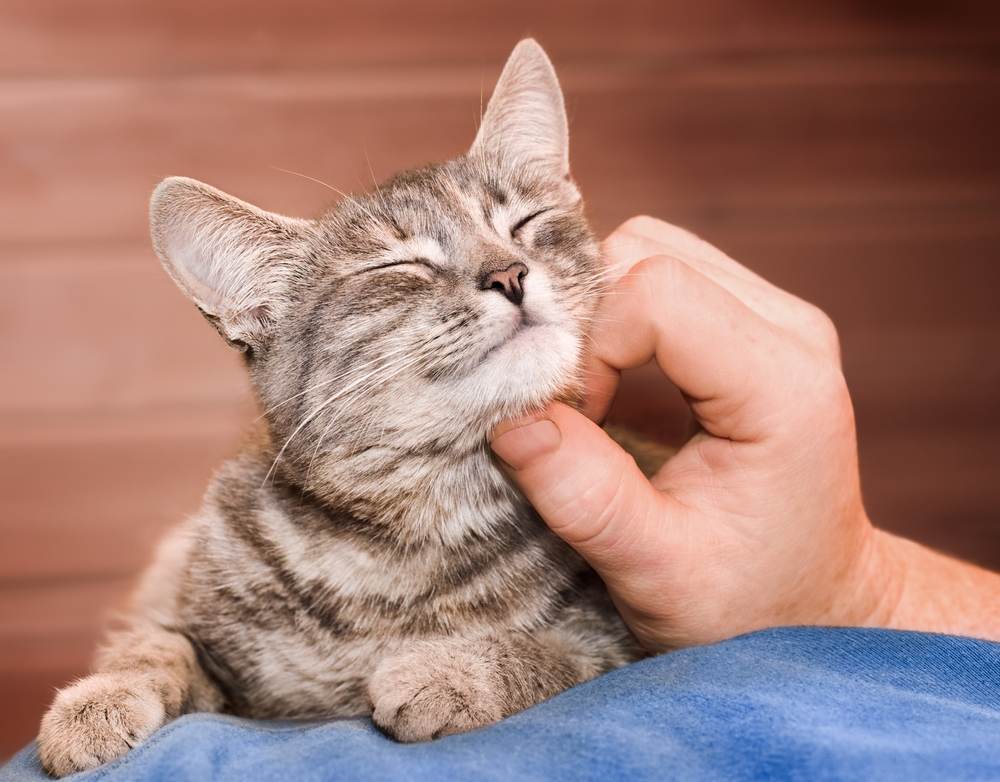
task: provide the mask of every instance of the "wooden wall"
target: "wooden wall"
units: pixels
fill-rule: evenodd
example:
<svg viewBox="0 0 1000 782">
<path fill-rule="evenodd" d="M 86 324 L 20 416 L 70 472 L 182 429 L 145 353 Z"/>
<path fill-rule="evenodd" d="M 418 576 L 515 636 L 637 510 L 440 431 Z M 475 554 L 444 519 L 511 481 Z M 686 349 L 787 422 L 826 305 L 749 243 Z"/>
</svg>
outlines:
<svg viewBox="0 0 1000 782">
<path fill-rule="evenodd" d="M 773 280 L 824 307 L 839 323 L 859 418 L 864 485 L 871 514 L 882 524 L 989 565 L 1000 566 L 1000 249 L 1000 89 L 1000 26 L 997 14 L 968 4 L 731 1 L 487 2 L 206 0 L 0 0 L 0 599 L 0 757 L 28 739 L 54 687 L 83 672 L 106 609 L 119 600 L 164 528 L 195 508 L 213 466 L 233 450 L 241 428 L 252 415 L 238 361 L 168 281 L 148 247 L 145 210 L 149 191 L 166 174 L 192 175 L 276 211 L 313 214 L 331 195 L 317 184 L 277 169 L 305 172 L 347 190 L 367 187 L 369 159 L 376 175 L 461 152 L 473 136 L 481 104 L 511 46 L 526 33 L 536 35 L 553 55 L 568 97 L 575 171 L 602 232 L 635 212 L 650 212 L 692 228 Z M 684 427 L 674 394 L 641 371 L 627 383 L 617 416 L 668 437 Z"/>
</svg>

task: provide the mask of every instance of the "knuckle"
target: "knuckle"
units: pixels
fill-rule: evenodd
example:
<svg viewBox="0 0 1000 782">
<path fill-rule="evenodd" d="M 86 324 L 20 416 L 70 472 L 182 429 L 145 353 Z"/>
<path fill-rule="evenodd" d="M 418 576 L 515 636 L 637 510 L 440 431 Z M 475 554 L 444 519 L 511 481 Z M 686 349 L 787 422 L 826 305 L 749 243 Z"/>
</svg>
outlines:
<svg viewBox="0 0 1000 782">
<path fill-rule="evenodd" d="M 628 218 L 621 226 L 621 230 L 626 232 L 646 235 L 657 232 L 663 229 L 667 224 L 663 221 L 648 215 L 642 214 Z"/>
<path fill-rule="evenodd" d="M 834 322 L 824 310 L 813 304 L 804 302 L 803 311 L 806 328 L 810 336 L 825 350 L 839 356 L 840 350 L 840 341 L 838 331 Z"/>
<path fill-rule="evenodd" d="M 672 256 L 664 254 L 658 254 L 643 259 L 633 267 L 633 271 L 644 278 L 652 278 L 658 281 L 669 281 L 675 279 L 686 268 L 682 261 Z"/>
<path fill-rule="evenodd" d="M 648 310 L 663 308 L 677 290 L 681 289 L 681 277 L 689 270 L 683 262 L 673 256 L 665 255 L 653 255 L 640 261 L 632 267 L 629 281 L 643 309 Z"/>
<path fill-rule="evenodd" d="M 838 367 L 827 365 L 817 370 L 813 376 L 808 392 L 812 403 L 811 408 L 814 416 L 819 420 L 839 424 L 847 422 L 853 424 L 853 406 L 845 377 Z"/>
<path fill-rule="evenodd" d="M 648 215 L 643 214 L 631 217 L 622 224 L 618 230 L 623 233 L 660 243 L 665 247 L 672 244 L 685 243 L 705 244 L 701 238 L 687 229 Z"/>
<path fill-rule="evenodd" d="M 838 334 L 836 326 L 833 321 L 827 313 L 821 309 L 815 306 L 811 306 L 810 314 L 813 328 L 817 333 L 828 341 L 834 342 L 838 340 Z"/>
<path fill-rule="evenodd" d="M 824 400 L 840 400 L 845 394 L 847 386 L 844 375 L 838 368 L 826 365 L 819 370 L 815 374 L 814 393 Z"/>
<path fill-rule="evenodd" d="M 854 425 L 853 406 L 845 377 L 839 363 L 817 353 L 815 349 L 801 342 L 789 342 L 789 349 L 780 363 L 779 376 L 786 378 L 781 384 L 780 396 L 785 414 L 776 426 L 783 434 L 798 439 L 805 430 L 817 436 L 822 432 L 826 434 L 842 433 Z"/>
</svg>

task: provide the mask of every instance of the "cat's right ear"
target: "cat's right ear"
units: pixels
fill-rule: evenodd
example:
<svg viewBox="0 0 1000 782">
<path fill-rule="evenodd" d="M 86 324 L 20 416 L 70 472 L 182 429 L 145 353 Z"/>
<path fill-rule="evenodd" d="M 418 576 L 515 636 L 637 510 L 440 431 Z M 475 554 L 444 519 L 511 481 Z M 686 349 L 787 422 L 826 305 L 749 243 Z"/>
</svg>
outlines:
<svg viewBox="0 0 1000 782">
<path fill-rule="evenodd" d="M 505 65 L 483 116 L 479 130 L 470 152 L 473 156 L 502 161 L 513 167 L 526 167 L 562 178 L 569 176 L 568 129 L 563 95 L 552 64 L 542 47 L 534 39 L 525 39 L 517 44 Z"/>
<path fill-rule="evenodd" d="M 308 240 L 313 233 L 313 223 L 268 212 L 195 180 L 179 177 L 171 177 L 162 181 L 153 192 L 150 205 L 150 222 L 153 247 L 170 276 L 229 343 L 247 352 L 263 345 L 285 304 L 289 280 L 299 273 L 308 256 Z"/>
</svg>

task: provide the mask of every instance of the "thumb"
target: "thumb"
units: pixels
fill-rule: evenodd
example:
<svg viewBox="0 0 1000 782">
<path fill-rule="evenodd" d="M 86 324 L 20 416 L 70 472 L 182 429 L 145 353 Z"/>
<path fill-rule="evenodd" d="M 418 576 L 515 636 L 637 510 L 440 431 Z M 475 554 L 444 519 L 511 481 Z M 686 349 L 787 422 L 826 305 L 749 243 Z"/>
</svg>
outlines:
<svg viewBox="0 0 1000 782">
<path fill-rule="evenodd" d="M 628 582 L 632 577 L 662 565 L 665 525 L 663 520 L 669 500 L 653 488 L 631 457 L 598 426 L 589 419 L 566 405 L 556 403 L 541 412 L 520 420 L 502 424 L 493 433 L 491 447 L 511 476 L 550 528 L 586 559 L 609 584 Z"/>
</svg>

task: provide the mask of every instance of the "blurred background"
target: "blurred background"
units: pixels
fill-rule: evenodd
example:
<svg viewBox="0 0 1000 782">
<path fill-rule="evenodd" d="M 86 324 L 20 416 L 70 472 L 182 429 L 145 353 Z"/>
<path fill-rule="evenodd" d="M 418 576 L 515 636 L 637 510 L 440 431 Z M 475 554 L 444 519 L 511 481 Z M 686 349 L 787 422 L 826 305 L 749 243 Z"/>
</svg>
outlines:
<svg viewBox="0 0 1000 782">
<path fill-rule="evenodd" d="M 693 229 L 776 283 L 824 307 L 839 325 L 859 422 L 863 481 L 870 513 L 879 524 L 986 565 L 1000 568 L 1000 127 L 1000 17 L 993 4 L 735 0 L 576 2 L 393 2 L 0 0 L 0 598 L 0 758 L 30 738 L 55 687 L 84 672 L 107 610 L 121 600 L 164 529 L 195 509 L 213 467 L 235 450 L 241 429 L 254 415 L 239 361 L 168 280 L 148 247 L 147 195 L 163 175 L 192 175 L 269 209 L 303 215 L 316 214 L 331 194 L 321 186 L 277 169 L 292 169 L 356 191 L 396 169 L 460 154 L 473 138 L 481 105 L 513 44 L 526 34 L 538 37 L 554 60 L 567 95 L 573 164 L 595 225 L 603 234 L 634 212 L 652 213 Z M 651 372 L 637 371 L 628 381 L 614 411 L 617 419 L 669 440 L 686 428 L 681 403 Z"/>
</svg>

